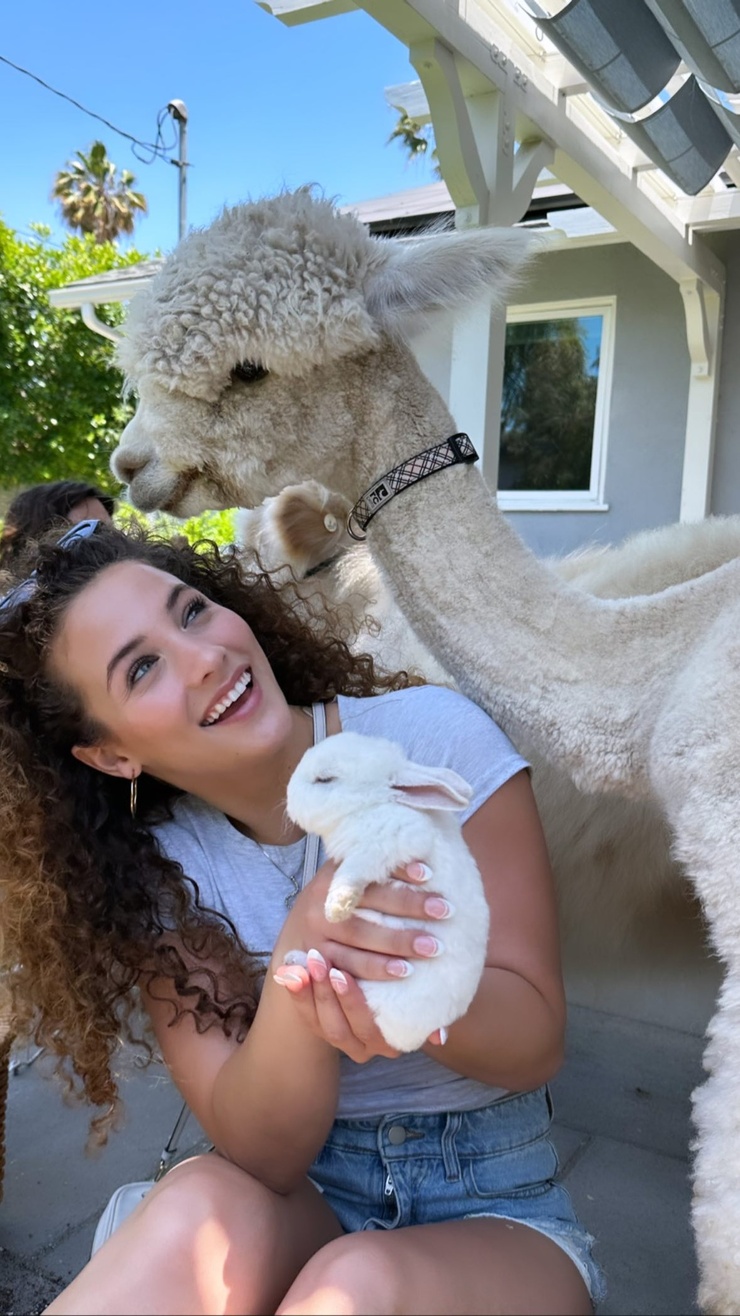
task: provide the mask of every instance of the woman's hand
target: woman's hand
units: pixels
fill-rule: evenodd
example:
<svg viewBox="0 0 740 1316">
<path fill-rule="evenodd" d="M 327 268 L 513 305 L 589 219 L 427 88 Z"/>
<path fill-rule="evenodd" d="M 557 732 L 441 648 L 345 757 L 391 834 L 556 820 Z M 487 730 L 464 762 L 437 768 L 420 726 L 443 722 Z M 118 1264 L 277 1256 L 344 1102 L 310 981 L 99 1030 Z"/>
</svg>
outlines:
<svg viewBox="0 0 740 1316">
<path fill-rule="evenodd" d="M 377 1026 L 358 984 L 351 975 L 330 966 L 317 950 L 309 949 L 305 966 L 297 963 L 279 966 L 273 974 L 274 980 L 290 992 L 299 1016 L 309 1030 L 359 1064 L 378 1056 L 396 1058 L 400 1053 L 388 1045 Z M 428 1040 L 440 1044 L 444 1038 L 436 1031 Z"/>
<path fill-rule="evenodd" d="M 406 977 L 413 972 L 413 959 L 433 957 L 443 952 L 442 939 L 418 928 L 400 928 L 387 925 L 376 915 L 388 915 L 425 922 L 442 921 L 452 912 L 446 901 L 425 888 L 432 874 L 423 863 L 412 863 L 394 873 L 395 882 L 369 884 L 358 907 L 368 912 L 369 918 L 358 913 L 339 923 L 330 923 L 324 916 L 324 901 L 337 865 L 329 862 L 321 866 L 314 878 L 300 894 L 282 929 L 272 958 L 272 972 L 278 970 L 288 952 L 316 950 L 330 966 L 355 978 L 381 981 Z"/>
</svg>

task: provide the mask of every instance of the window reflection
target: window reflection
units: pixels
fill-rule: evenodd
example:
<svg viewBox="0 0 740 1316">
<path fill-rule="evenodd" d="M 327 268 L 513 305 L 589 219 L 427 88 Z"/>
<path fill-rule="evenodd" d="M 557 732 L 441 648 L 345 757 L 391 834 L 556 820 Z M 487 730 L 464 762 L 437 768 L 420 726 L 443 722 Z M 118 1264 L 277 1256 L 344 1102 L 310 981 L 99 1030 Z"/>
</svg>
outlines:
<svg viewBox="0 0 740 1316">
<path fill-rule="evenodd" d="M 590 489 L 596 408 L 603 325 L 603 315 L 522 319 L 507 325 L 502 410 L 499 486 L 501 491 L 586 491 Z"/>
</svg>

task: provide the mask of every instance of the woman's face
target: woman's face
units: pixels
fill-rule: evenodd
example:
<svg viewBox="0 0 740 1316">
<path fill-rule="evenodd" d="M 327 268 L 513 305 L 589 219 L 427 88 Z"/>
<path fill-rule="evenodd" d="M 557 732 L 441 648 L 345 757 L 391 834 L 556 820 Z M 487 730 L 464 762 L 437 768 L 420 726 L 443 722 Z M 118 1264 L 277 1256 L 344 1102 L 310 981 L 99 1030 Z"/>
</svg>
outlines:
<svg viewBox="0 0 740 1316">
<path fill-rule="evenodd" d="M 66 514 L 66 520 L 73 524 L 85 519 L 96 519 L 105 523 L 112 523 L 112 518 L 107 509 L 97 497 L 89 497 L 74 505 Z"/>
<path fill-rule="evenodd" d="M 143 770 L 174 785 L 209 799 L 242 768 L 248 772 L 281 751 L 291 728 L 291 713 L 264 654 L 249 626 L 232 611 L 214 604 L 175 577 L 141 562 L 123 562 L 104 569 L 71 603 L 51 649 L 50 671 L 78 691 L 90 716 L 106 729 L 99 745 L 75 748 L 77 757 L 106 772 L 129 778 Z"/>
</svg>

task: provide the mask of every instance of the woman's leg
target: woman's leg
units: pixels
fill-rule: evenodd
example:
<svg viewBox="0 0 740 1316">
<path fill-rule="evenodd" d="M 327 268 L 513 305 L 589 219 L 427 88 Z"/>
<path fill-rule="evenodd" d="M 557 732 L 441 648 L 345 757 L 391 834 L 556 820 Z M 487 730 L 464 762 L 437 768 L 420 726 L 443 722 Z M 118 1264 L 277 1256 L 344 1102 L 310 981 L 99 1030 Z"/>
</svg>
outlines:
<svg viewBox="0 0 740 1316">
<path fill-rule="evenodd" d="M 67 1289 L 47 1309 L 47 1313 L 101 1316 L 214 1316 L 230 1313 L 248 1316 L 274 1312 L 283 1295 L 312 1254 L 342 1232 L 333 1212 L 307 1180 L 292 1194 L 284 1196 L 273 1193 L 236 1166 L 217 1155 L 211 1154 L 186 1161 L 172 1169 L 110 1238 Z"/>
<path fill-rule="evenodd" d="M 524 1225 L 488 1217 L 387 1231 L 362 1232 L 341 1237 L 322 1248 L 304 1266 L 277 1309 L 280 1316 L 432 1316 L 591 1316 L 592 1308 L 587 1289 L 574 1263 L 551 1239 Z"/>
</svg>

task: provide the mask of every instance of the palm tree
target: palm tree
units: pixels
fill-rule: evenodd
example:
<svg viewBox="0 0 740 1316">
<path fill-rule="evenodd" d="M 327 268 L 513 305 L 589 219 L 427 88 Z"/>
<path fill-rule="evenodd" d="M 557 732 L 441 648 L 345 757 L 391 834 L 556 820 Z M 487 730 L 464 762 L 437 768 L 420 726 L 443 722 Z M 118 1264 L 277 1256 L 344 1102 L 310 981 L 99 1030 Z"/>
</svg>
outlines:
<svg viewBox="0 0 740 1316">
<path fill-rule="evenodd" d="M 147 204 L 144 194 L 131 190 L 136 178 L 126 169 L 120 170 L 109 160 L 103 142 L 95 141 L 86 153 L 79 151 L 56 176 L 51 197 L 59 201 L 63 219 L 69 228 L 92 234 L 98 244 L 113 241 L 122 233 L 132 233 L 137 211 L 146 212 Z"/>
<path fill-rule="evenodd" d="M 394 128 L 387 140 L 387 145 L 398 139 L 410 160 L 416 159 L 430 152 L 431 158 L 435 161 L 434 172 L 436 177 L 441 178 L 441 170 L 438 162 L 437 151 L 433 144 L 434 140 L 432 124 L 422 126 L 419 121 L 410 116 L 401 106 L 393 106 L 399 116 Z"/>
</svg>

